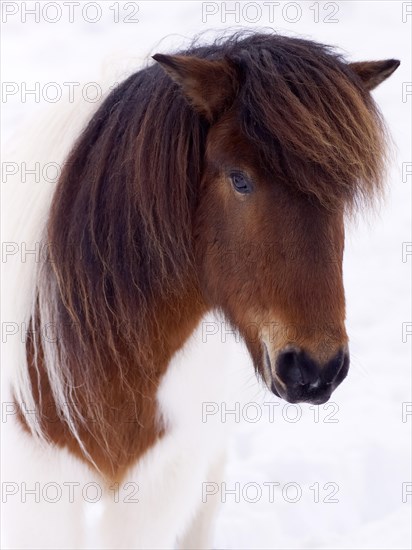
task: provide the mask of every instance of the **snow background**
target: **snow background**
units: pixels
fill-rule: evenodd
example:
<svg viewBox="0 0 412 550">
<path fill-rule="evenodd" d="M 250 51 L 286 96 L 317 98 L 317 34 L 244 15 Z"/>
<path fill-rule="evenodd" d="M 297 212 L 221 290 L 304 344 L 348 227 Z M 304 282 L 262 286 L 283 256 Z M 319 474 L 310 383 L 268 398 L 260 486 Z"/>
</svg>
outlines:
<svg viewBox="0 0 412 550">
<path fill-rule="evenodd" d="M 201 2 L 129 2 L 100 2 L 103 17 L 96 23 L 87 23 L 76 11 L 74 23 L 69 23 L 67 9 L 59 22 L 34 22 L 31 15 L 22 23 L 20 3 L 10 2 L 20 10 L 2 23 L 1 62 L 3 82 L 27 83 L 28 89 L 38 81 L 42 87 L 50 82 L 88 82 L 105 80 L 116 82 L 138 67 L 151 53 L 172 51 L 184 45 L 197 33 L 207 31 L 207 37 L 227 27 L 273 27 L 279 32 L 302 36 L 336 46 L 345 52 L 350 60 L 397 58 L 403 62 L 397 72 L 374 92 L 392 134 L 395 147 L 389 176 L 390 188 L 387 200 L 378 215 L 369 215 L 347 229 L 344 271 L 347 302 L 347 328 L 350 336 L 351 368 L 348 378 L 332 397 L 333 405 L 319 407 L 319 421 L 315 422 L 314 409 L 304 405 L 292 409 L 257 386 L 251 367 L 244 355 L 240 368 L 247 374 L 244 391 L 238 400 L 242 405 L 251 401 L 261 404 L 262 418 L 254 423 L 244 419 L 236 425 L 227 471 L 227 486 L 232 489 L 235 483 L 279 482 L 273 504 L 264 486 L 260 501 L 252 503 L 243 498 L 237 503 L 230 494 L 220 510 L 215 539 L 215 548 L 314 548 L 344 549 L 411 548 L 411 496 L 402 503 L 402 484 L 411 482 L 411 416 L 402 422 L 402 403 L 411 402 L 410 335 L 406 342 L 402 342 L 402 324 L 411 321 L 410 296 L 410 267 L 412 259 L 402 262 L 402 243 L 411 241 L 411 177 L 402 182 L 402 163 L 411 161 L 410 107 L 412 99 L 402 102 L 402 83 L 411 81 L 410 67 L 411 37 L 409 24 L 401 22 L 404 2 L 390 1 L 338 2 L 337 23 L 327 23 L 322 20 L 332 9 L 319 1 L 320 22 L 314 23 L 313 2 L 294 2 L 301 9 L 301 18 L 292 24 L 282 17 L 284 2 L 274 8 L 275 21 L 271 24 L 268 10 L 261 5 L 262 17 L 254 24 L 241 17 L 238 26 L 232 15 L 222 22 L 222 3 L 208 3 L 220 10 L 206 19 Z M 29 120 L 50 108 L 48 101 L 35 102 L 31 95 L 25 103 L 17 93 L 2 102 L 2 143 L 23 133 Z M 282 487 L 289 482 L 299 483 L 302 491 L 300 502 L 293 503 L 282 497 Z M 137 23 L 114 22 L 113 4 L 119 4 L 120 19 L 138 3 Z M 337 503 L 322 502 L 328 492 L 322 489 L 325 483 L 338 484 Z M 270 422 L 264 402 L 274 402 L 274 421 Z M 314 492 L 308 488 L 315 483 L 320 485 L 320 502 L 314 502 Z M 283 415 L 293 418 L 300 410 L 301 418 L 296 422 L 286 421 Z M 239 360 L 228 347 L 227 361 Z M 295 18 L 294 6 L 285 11 L 287 17 Z M 253 5 L 245 15 L 250 18 L 255 16 Z M 234 2 L 226 2 L 226 8 L 234 8 Z M 256 494 L 250 489 L 249 500 Z M 52 7 L 48 17 L 54 17 Z"/>
</svg>

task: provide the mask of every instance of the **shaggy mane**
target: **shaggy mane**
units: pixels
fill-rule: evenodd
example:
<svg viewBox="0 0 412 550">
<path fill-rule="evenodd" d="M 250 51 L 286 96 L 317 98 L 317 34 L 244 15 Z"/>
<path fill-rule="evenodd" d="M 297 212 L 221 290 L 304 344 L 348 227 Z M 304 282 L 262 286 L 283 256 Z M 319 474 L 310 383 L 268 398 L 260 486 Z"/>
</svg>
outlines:
<svg viewBox="0 0 412 550">
<path fill-rule="evenodd" d="M 226 55 L 242 68 L 243 81 L 238 98 L 243 132 L 261 152 L 262 160 L 274 182 L 281 179 L 290 187 L 295 188 L 320 202 L 322 206 L 332 210 L 344 206 L 349 214 L 354 207 L 372 204 L 382 193 L 386 160 L 386 130 L 377 106 L 358 76 L 342 58 L 329 47 L 310 41 L 273 35 L 256 35 L 230 45 Z"/>
</svg>

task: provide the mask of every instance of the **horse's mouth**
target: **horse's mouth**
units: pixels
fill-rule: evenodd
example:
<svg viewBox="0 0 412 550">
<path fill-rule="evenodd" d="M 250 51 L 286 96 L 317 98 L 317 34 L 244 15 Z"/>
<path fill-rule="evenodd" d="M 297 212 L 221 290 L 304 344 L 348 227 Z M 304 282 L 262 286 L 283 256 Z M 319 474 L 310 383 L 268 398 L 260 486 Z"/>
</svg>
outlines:
<svg viewBox="0 0 412 550">
<path fill-rule="evenodd" d="M 312 389 L 304 386 L 298 387 L 293 390 L 284 391 L 283 389 L 278 390 L 279 386 L 276 382 L 275 376 L 271 384 L 270 389 L 274 395 L 292 404 L 301 403 L 307 403 L 317 405 L 325 404 L 330 398 L 334 388 L 316 388 Z"/>
</svg>

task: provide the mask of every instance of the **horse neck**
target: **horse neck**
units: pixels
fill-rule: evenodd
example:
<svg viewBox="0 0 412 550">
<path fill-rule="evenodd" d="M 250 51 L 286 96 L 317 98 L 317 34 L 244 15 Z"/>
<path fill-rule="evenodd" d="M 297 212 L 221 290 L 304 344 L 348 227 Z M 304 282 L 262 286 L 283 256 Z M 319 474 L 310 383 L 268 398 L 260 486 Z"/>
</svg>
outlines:
<svg viewBox="0 0 412 550">
<path fill-rule="evenodd" d="M 174 354 L 184 345 L 196 328 L 204 315 L 207 313 L 208 308 L 202 297 L 194 278 L 189 278 L 185 286 L 181 286 L 181 290 L 172 297 L 162 299 L 155 304 L 150 315 L 149 325 L 151 326 L 151 331 L 146 335 L 149 352 L 153 359 L 154 365 L 162 371 L 166 369 Z"/>
</svg>

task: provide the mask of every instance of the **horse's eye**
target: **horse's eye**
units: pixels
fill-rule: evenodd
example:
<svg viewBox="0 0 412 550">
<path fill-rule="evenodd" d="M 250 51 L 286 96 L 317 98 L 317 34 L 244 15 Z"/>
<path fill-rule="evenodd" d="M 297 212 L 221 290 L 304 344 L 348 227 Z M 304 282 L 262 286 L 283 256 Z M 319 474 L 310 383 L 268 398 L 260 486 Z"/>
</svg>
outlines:
<svg viewBox="0 0 412 550">
<path fill-rule="evenodd" d="M 253 187 L 252 183 L 246 174 L 239 171 L 235 172 L 235 171 L 230 173 L 230 176 L 233 186 L 237 192 L 244 194 L 252 193 Z"/>
</svg>

